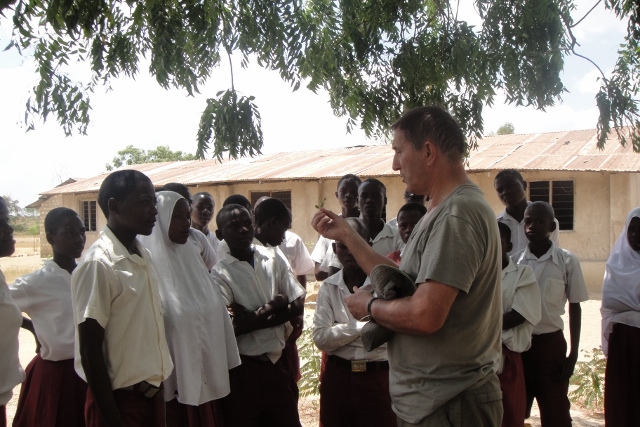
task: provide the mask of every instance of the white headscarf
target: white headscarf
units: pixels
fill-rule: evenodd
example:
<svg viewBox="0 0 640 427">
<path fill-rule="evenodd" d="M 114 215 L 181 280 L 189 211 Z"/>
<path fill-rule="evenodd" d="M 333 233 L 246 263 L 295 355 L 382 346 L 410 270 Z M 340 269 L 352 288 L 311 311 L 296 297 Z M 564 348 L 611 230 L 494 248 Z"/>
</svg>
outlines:
<svg viewBox="0 0 640 427">
<path fill-rule="evenodd" d="M 174 207 L 183 196 L 170 191 L 157 192 L 158 222 L 150 236 L 141 236 L 142 243 L 150 250 L 155 268 L 158 273 L 160 294 L 163 306 L 167 340 L 175 368 L 172 374 L 164 383 L 164 394 L 166 402 L 176 398 L 180 403 L 196 406 L 225 396 L 230 392 L 228 370 L 239 365 L 240 361 L 233 328 L 219 287 L 213 283 L 196 246 L 190 239 L 184 245 L 170 241 L 168 234 Z"/>
<path fill-rule="evenodd" d="M 602 344 L 603 352 L 608 355 L 608 341 L 614 322 L 640 328 L 640 253 L 632 249 L 627 238 L 627 233 L 631 220 L 635 217 L 640 218 L 640 207 L 632 210 L 628 215 L 625 226 L 614 246 L 606 265 L 603 288 L 601 313 L 602 317 Z"/>
</svg>

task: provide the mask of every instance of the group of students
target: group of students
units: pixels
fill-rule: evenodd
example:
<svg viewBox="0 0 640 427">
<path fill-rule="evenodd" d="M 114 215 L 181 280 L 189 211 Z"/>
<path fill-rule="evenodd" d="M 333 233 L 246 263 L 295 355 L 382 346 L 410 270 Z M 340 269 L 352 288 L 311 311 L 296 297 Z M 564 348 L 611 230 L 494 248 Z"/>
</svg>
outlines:
<svg viewBox="0 0 640 427">
<path fill-rule="evenodd" d="M 320 238 L 310 257 L 299 237 L 290 231 L 292 213 L 277 199 L 263 198 L 254 206 L 242 195 L 231 195 L 217 212 L 215 233 L 209 227 L 216 204 L 209 193 L 191 194 L 183 184 L 167 184 L 158 191 L 144 174 L 130 170 L 111 173 L 100 187 L 98 201 L 108 225 L 76 266 L 85 244 L 84 223 L 73 210 L 56 207 L 45 217 L 45 233 L 54 255 L 41 270 L 21 278 L 9 287 L 0 273 L 0 426 L 6 424 L 4 410 L 15 385 L 23 383 L 13 426 L 299 426 L 297 381 L 300 377 L 296 340 L 302 332 L 306 274 L 313 269 L 316 279 L 324 281 L 318 291 L 312 339 L 323 352 L 320 391 L 320 424 L 326 426 L 396 426 L 389 390 L 389 367 L 385 344 L 367 352 L 360 337 L 365 322 L 352 316 L 343 298 L 359 288 L 373 289 L 370 281 L 344 243 Z M 558 225 L 550 204 L 526 201 L 526 182 L 518 171 L 510 169 L 499 172 L 493 184 L 506 209 L 497 218 L 502 251 L 503 350 L 498 374 L 503 394 L 503 426 L 522 426 L 536 398 L 543 426 L 571 426 L 567 384 L 577 362 L 581 319 L 580 303 L 589 299 L 577 257 L 558 246 Z M 607 264 L 603 292 L 603 348 L 608 355 L 605 409 L 607 426 L 637 425 L 640 421 L 637 405 L 631 399 L 638 387 L 640 351 L 640 209 L 633 210 Z M 382 182 L 349 174 L 339 180 L 336 193 L 344 217 L 375 251 L 399 263 L 413 228 L 427 212 L 424 197 L 405 193 L 405 202 L 395 219 L 385 221 L 386 189 Z M 16 334 L 21 326 L 35 333 L 38 353 L 24 371 L 19 365 Z M 11 256 L 15 246 L 6 205 L 0 198 L 0 256 Z M 562 318 L 567 300 L 569 304 L 570 351 L 567 357 Z"/>
</svg>

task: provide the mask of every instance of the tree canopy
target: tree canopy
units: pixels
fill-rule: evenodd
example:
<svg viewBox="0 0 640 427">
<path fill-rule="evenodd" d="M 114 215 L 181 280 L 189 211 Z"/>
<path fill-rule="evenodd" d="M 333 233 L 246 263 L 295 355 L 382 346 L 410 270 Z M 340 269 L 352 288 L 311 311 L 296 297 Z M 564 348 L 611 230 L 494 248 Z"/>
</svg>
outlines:
<svg viewBox="0 0 640 427">
<path fill-rule="evenodd" d="M 483 132 L 482 107 L 492 104 L 497 90 L 503 90 L 509 103 L 545 109 L 557 103 L 566 89 L 560 77 L 566 55 L 579 55 L 573 30 L 583 19 L 573 20 L 574 0 L 473 0 L 473 4 L 483 23 L 476 28 L 457 18 L 459 3 L 436 0 L 204 0 L 125 0 L 0 0 L 0 13 L 13 15 L 14 30 L 10 47 L 26 54 L 33 52 L 40 78 L 26 104 L 25 123 L 31 130 L 37 118 L 47 119 L 51 113 L 67 134 L 87 132 L 91 111 L 90 94 L 121 75 L 136 77 L 143 57 L 150 60 L 149 72 L 163 88 L 176 87 L 194 95 L 216 67 L 236 54 L 241 54 L 243 68 L 253 59 L 261 66 L 275 71 L 296 90 L 302 85 L 313 91 L 327 90 L 334 114 L 347 117 L 347 129 L 360 125 L 369 137 L 384 133 L 403 111 L 416 105 L 439 104 L 449 109 L 459 119 L 472 147 Z M 612 132 L 616 132 L 622 144 L 632 143 L 635 151 L 640 151 L 640 125 L 637 101 L 640 66 L 639 6 L 633 0 L 605 0 L 605 6 L 621 20 L 628 20 L 628 34 L 619 51 L 618 61 L 610 77 L 601 74 L 596 103 L 599 110 L 598 145 L 602 147 Z M 259 112 L 251 96 L 241 96 L 232 84 L 206 101 L 197 134 L 197 157 L 204 157 L 210 148 L 219 159 L 226 151 L 232 157 L 259 153 L 263 143 Z M 92 69 L 89 81 L 74 81 L 68 76 L 69 64 L 79 62 Z"/>
<path fill-rule="evenodd" d="M 169 146 L 158 146 L 156 149 L 147 151 L 143 149 L 137 148 L 132 145 L 128 145 L 127 147 L 117 152 L 117 156 L 114 157 L 111 164 L 106 164 L 106 170 L 111 171 L 126 165 L 175 161 L 188 160 L 197 160 L 195 155 L 179 151 L 174 151 L 170 150 Z"/>
<path fill-rule="evenodd" d="M 505 135 L 512 134 L 515 132 L 515 128 L 513 124 L 509 122 L 508 122 L 506 123 L 505 123 L 496 130 L 496 134 L 499 135 Z"/>
</svg>

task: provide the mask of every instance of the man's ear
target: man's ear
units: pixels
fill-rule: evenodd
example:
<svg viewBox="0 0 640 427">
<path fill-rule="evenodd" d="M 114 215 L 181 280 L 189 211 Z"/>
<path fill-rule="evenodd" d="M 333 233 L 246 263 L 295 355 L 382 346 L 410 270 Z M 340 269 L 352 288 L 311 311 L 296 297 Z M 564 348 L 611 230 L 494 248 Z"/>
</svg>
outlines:
<svg viewBox="0 0 640 427">
<path fill-rule="evenodd" d="M 509 241 L 507 245 L 507 252 L 511 252 L 513 248 L 513 245 L 511 241 Z"/>
<path fill-rule="evenodd" d="M 111 213 L 119 214 L 119 210 L 118 201 L 114 198 L 110 198 L 108 201 L 108 209 L 111 215 Z"/>
<path fill-rule="evenodd" d="M 54 239 L 52 233 L 48 232 L 47 231 L 45 235 L 48 243 L 53 246 L 54 244 Z"/>
<path fill-rule="evenodd" d="M 435 145 L 435 144 L 430 141 L 425 141 L 424 145 L 425 155 L 427 162 L 428 165 L 432 165 L 435 161 L 437 157 L 437 149 Z"/>
<path fill-rule="evenodd" d="M 384 205 L 382 206 L 386 206 L 387 204 L 387 197 L 385 194 L 384 199 Z"/>
<path fill-rule="evenodd" d="M 338 199 L 338 191 L 336 191 L 335 194 L 336 199 Z"/>
<path fill-rule="evenodd" d="M 523 180 L 522 183 L 524 191 L 526 192 L 528 185 L 527 181 Z"/>
<path fill-rule="evenodd" d="M 215 232 L 215 234 L 218 240 L 223 240 L 222 235 L 220 231 L 220 229 L 216 229 Z"/>
<path fill-rule="evenodd" d="M 556 229 L 556 225 L 555 218 L 551 220 L 551 223 L 549 228 L 550 232 L 554 232 Z"/>
</svg>

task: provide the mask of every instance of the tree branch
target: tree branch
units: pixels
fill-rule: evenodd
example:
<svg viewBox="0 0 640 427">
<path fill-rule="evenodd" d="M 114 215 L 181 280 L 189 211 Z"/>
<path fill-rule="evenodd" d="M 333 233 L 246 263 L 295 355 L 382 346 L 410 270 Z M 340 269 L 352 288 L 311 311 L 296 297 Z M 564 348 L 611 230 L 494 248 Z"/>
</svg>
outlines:
<svg viewBox="0 0 640 427">
<path fill-rule="evenodd" d="M 598 0 L 594 6 L 579 20 L 574 24 L 570 26 L 570 28 L 574 28 L 575 27 L 579 24 L 601 3 L 601 0 Z"/>
</svg>

